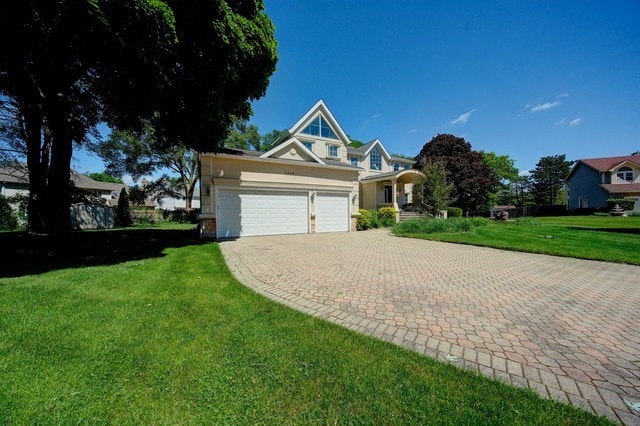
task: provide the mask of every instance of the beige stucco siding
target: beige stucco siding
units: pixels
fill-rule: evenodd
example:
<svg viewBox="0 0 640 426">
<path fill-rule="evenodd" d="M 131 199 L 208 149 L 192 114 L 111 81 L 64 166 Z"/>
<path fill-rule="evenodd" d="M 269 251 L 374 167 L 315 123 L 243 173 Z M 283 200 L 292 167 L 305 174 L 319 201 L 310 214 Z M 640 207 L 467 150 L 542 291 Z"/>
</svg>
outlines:
<svg viewBox="0 0 640 426">
<path fill-rule="evenodd" d="M 202 169 L 202 214 L 215 216 L 215 190 L 220 188 L 231 189 L 252 189 L 338 192 L 349 194 L 353 210 L 357 211 L 358 201 L 358 193 L 357 170 L 320 167 L 315 167 L 316 163 L 287 161 L 253 158 L 245 159 L 239 159 L 227 156 L 201 155 Z"/>
<path fill-rule="evenodd" d="M 312 142 L 312 152 L 320 158 L 328 158 L 334 160 L 338 160 L 348 165 L 347 147 L 343 142 L 339 140 L 318 137 L 299 133 L 294 136 L 302 142 Z M 330 145 L 338 146 L 338 157 L 332 157 L 328 156 L 328 146 Z"/>
</svg>

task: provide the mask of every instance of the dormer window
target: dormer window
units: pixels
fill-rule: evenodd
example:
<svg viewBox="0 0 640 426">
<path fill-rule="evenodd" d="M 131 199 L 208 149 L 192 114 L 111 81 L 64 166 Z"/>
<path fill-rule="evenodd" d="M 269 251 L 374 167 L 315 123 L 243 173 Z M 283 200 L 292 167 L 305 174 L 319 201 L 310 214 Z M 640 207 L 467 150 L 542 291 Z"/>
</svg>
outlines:
<svg viewBox="0 0 640 426">
<path fill-rule="evenodd" d="M 622 167 L 618 169 L 617 173 L 617 177 L 618 181 L 634 182 L 633 181 L 633 170 L 629 167 Z"/>
<path fill-rule="evenodd" d="M 339 151 L 338 146 L 334 145 L 327 145 L 328 152 L 328 156 L 331 157 L 338 157 L 339 155 Z"/>
<path fill-rule="evenodd" d="M 339 139 L 335 133 L 331 128 L 322 115 L 318 115 L 310 124 L 301 131 L 301 133 L 309 135 L 332 139 Z"/>
<path fill-rule="evenodd" d="M 381 164 L 382 166 L 382 162 L 381 155 L 377 148 L 376 148 L 371 151 L 370 156 L 370 169 L 373 170 L 380 170 L 382 169 Z"/>
<path fill-rule="evenodd" d="M 355 167 L 359 166 L 358 165 L 358 158 L 356 157 L 350 157 L 350 164 Z"/>
<path fill-rule="evenodd" d="M 396 163 L 393 164 L 393 170 L 395 171 L 399 171 L 400 169 L 400 164 L 396 162 Z"/>
</svg>

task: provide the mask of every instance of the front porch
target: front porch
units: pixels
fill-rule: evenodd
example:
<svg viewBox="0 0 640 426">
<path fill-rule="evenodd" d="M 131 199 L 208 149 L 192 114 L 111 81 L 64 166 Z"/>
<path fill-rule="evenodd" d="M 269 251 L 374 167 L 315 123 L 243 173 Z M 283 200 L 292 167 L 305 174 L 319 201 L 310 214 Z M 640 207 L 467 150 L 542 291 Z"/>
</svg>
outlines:
<svg viewBox="0 0 640 426">
<path fill-rule="evenodd" d="M 411 204 L 413 196 L 412 193 L 414 184 L 418 176 L 421 176 L 421 172 L 416 170 L 409 169 L 394 172 L 381 174 L 364 178 L 360 182 L 360 208 L 370 210 L 378 210 L 384 207 L 390 207 L 394 209 L 396 213 L 396 221 L 399 221 L 400 207 L 406 204 Z"/>
</svg>

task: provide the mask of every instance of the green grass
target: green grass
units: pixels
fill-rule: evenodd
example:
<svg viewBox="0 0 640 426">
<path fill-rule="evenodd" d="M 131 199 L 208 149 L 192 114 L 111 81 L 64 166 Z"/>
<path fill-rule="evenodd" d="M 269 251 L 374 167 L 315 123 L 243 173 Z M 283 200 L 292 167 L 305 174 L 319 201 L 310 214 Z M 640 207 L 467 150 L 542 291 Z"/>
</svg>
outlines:
<svg viewBox="0 0 640 426">
<path fill-rule="evenodd" d="M 51 246 L 24 252 L 28 254 L 1 266 L 4 278 L 0 279 L 0 424 L 64 423 L 253 424 L 403 423 L 408 424 L 607 424 L 605 420 L 566 405 L 542 399 L 528 390 L 517 389 L 297 312 L 270 301 L 241 286 L 230 274 L 215 243 L 197 243 L 193 231 L 155 230 L 130 230 L 77 234 L 70 243 L 85 250 L 75 256 Z M 34 257 L 42 264 L 29 273 L 21 263 L 33 264 Z M 26 236 L 20 247 L 28 246 Z"/>
<path fill-rule="evenodd" d="M 486 226 L 477 226 L 455 232 L 430 232 L 423 226 L 399 224 L 394 230 L 397 235 L 434 240 L 483 246 L 519 251 L 640 265 L 640 217 L 569 216 L 564 217 L 548 217 L 519 219 L 505 223 L 491 223 Z"/>
</svg>

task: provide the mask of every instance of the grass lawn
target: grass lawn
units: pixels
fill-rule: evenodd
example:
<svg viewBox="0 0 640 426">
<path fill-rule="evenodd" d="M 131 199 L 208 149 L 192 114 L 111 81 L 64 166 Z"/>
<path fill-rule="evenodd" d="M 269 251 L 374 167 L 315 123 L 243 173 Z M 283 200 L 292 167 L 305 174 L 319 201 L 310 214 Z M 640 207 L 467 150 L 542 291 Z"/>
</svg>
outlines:
<svg viewBox="0 0 640 426">
<path fill-rule="evenodd" d="M 474 227 L 469 232 L 398 234 L 404 236 L 450 242 L 561 256 L 625 263 L 640 265 L 640 217 L 569 216 L 564 217 L 552 217 L 530 218 L 502 223 L 493 223 L 486 226 Z"/>
<path fill-rule="evenodd" d="M 333 423 L 480 424 L 607 424 L 606 420 L 571 407 L 538 397 L 535 393 L 505 385 L 283 307 L 243 287 L 229 273 L 216 243 L 197 243 L 194 230 L 133 230 L 76 234 L 65 250 L 47 245 L 29 251 L 26 237 L 17 242 L 23 253 L 1 266 L 0 288 L 0 424 L 65 423 L 155 423 L 168 424 L 209 423 L 324 424 Z"/>
</svg>

